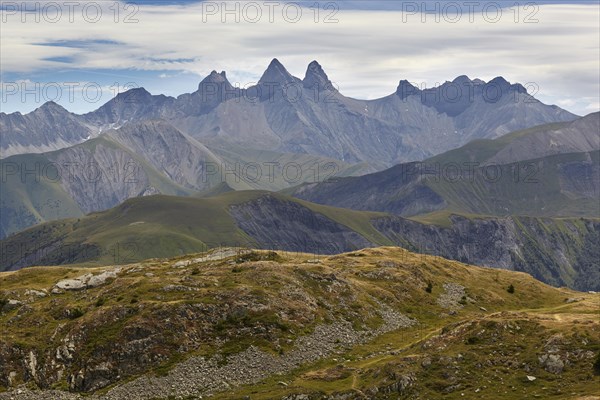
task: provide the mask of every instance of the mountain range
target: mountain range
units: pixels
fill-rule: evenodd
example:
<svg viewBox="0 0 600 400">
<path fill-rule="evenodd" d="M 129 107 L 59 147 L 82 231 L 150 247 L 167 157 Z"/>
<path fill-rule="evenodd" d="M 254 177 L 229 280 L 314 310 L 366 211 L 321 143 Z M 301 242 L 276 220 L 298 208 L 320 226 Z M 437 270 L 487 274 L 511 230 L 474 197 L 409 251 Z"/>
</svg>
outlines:
<svg viewBox="0 0 600 400">
<path fill-rule="evenodd" d="M 91 212 L 109 209 L 132 197 L 156 194 L 177 195 L 216 194 L 224 190 L 282 190 L 291 195 L 317 203 L 363 210 L 381 211 L 406 216 L 452 212 L 464 214 L 598 217 L 599 180 L 598 149 L 599 113 L 570 122 L 544 125 L 513 133 L 497 139 L 481 139 L 422 162 L 401 164 L 377 173 L 355 177 L 366 170 L 364 165 L 353 165 L 317 156 L 248 149 L 231 145 L 226 147 L 206 146 L 160 119 L 129 123 L 118 129 L 110 129 L 84 143 L 48 153 L 17 155 L 0 161 L 3 183 L 0 187 L 0 238 L 41 222 L 70 217 L 79 217 Z"/>
<path fill-rule="evenodd" d="M 184 134 L 162 119 L 128 123 L 119 129 L 109 129 L 98 136 L 76 145 L 48 153 L 15 155 L 0 161 L 2 180 L 0 187 L 0 238 L 41 222 L 68 217 L 78 217 L 90 212 L 109 209 L 132 197 L 155 194 L 188 195 L 224 188 L 228 190 L 278 190 L 304 182 L 313 182 L 335 174 L 344 175 L 354 174 L 364 169 L 361 165 L 350 165 L 339 161 L 306 154 L 288 154 L 230 146 L 226 148 L 207 146 Z"/>
<path fill-rule="evenodd" d="M 256 85 L 243 89 L 234 87 L 227 79 L 226 73 L 214 71 L 199 84 L 197 91 L 176 98 L 151 94 L 143 88 L 136 88 L 120 94 L 96 110 L 84 115 L 75 115 L 53 103 L 47 104 L 28 115 L 0 113 L 0 127 L 4 133 L 0 147 L 2 157 L 23 153 L 37 153 L 77 144 L 106 130 L 120 127 L 128 123 L 152 119 L 166 120 L 182 132 L 207 145 L 227 146 L 232 144 L 246 148 L 275 151 L 281 153 L 307 154 L 339 160 L 349 164 L 366 163 L 378 171 L 401 162 L 420 160 L 460 146 L 479 138 L 495 138 L 513 131 L 545 123 L 574 120 L 576 116 L 556 106 L 545 105 L 530 95 L 521 84 L 511 84 L 500 76 L 488 82 L 462 76 L 436 87 L 423 90 L 403 79 L 393 94 L 376 100 L 359 100 L 344 96 L 331 81 L 319 63 L 315 61 L 310 64 L 303 79 L 292 76 L 278 60 L 274 58 Z"/>
<path fill-rule="evenodd" d="M 172 98 L 133 88 L 86 115 L 73 114 L 51 101 L 30 114 L 0 114 L 0 392 L 0 399 L 132 399 L 187 398 L 308 400 L 312 399 L 467 398 L 562 398 L 590 400 L 595 393 L 600 372 L 598 302 L 600 280 L 600 112 L 581 117 L 539 102 L 521 85 L 497 78 L 487 82 L 462 76 L 429 90 L 402 80 L 394 94 L 370 101 L 345 98 L 316 61 L 310 64 L 303 80 L 293 76 L 275 59 L 256 85 L 242 89 L 231 85 L 225 72 L 209 74 L 193 93 Z"/>
<path fill-rule="evenodd" d="M 382 211 L 404 216 L 411 216 L 442 211 L 448 212 L 502 216 L 513 215 L 546 216 L 600 216 L 600 113 L 594 113 L 575 121 L 538 126 L 493 139 L 475 140 L 464 146 L 418 163 L 400 164 L 384 171 L 358 177 L 332 178 L 324 182 L 305 184 L 285 192 L 313 202 L 361 210 Z"/>
</svg>

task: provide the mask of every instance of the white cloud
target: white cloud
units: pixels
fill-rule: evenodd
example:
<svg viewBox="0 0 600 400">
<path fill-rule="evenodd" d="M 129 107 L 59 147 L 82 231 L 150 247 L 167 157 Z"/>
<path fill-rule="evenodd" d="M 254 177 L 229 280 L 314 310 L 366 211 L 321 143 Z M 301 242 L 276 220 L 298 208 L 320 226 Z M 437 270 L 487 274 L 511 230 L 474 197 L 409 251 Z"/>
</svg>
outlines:
<svg viewBox="0 0 600 400">
<path fill-rule="evenodd" d="M 591 112 L 595 112 L 600 111 L 600 102 L 593 102 L 595 103 L 591 103 L 586 106 L 585 109 Z"/>
<path fill-rule="evenodd" d="M 571 107 L 575 105 L 576 103 L 576 101 L 572 99 L 563 99 L 558 101 L 557 100 L 557 104 L 562 107 Z"/>
<path fill-rule="evenodd" d="M 540 23 L 528 24 L 522 23 L 525 13 L 521 11 L 518 24 L 508 9 L 498 23 L 489 23 L 479 13 L 472 24 L 466 16 L 457 23 L 435 22 L 431 16 L 426 24 L 417 16 L 404 16 L 400 11 L 372 11 L 342 10 L 336 16 L 338 23 L 322 23 L 328 12 L 321 10 L 318 23 L 314 22 L 314 13 L 306 8 L 299 23 L 287 23 L 280 10 L 274 14 L 275 23 L 270 23 L 267 8 L 259 23 L 232 22 L 234 15 L 227 16 L 229 22 L 222 23 L 220 14 L 203 17 L 203 5 L 141 6 L 134 16 L 138 23 L 124 23 L 124 18 L 136 9 L 125 10 L 122 5 L 116 22 L 112 2 L 106 2 L 102 18 L 96 23 L 91 23 L 75 12 L 73 24 L 64 16 L 56 23 L 21 23 L 18 16 L 6 16 L 1 39 L 2 55 L 1 65 L 4 73 L 29 73 L 65 68 L 64 60 L 73 60 L 67 67 L 78 69 L 116 69 L 184 71 L 202 76 L 214 69 L 227 70 L 230 80 L 245 84 L 258 78 L 272 57 L 278 57 L 294 75 L 302 76 L 309 61 L 316 58 L 345 95 L 363 98 L 373 98 L 392 93 L 400 78 L 432 86 L 463 74 L 487 80 L 502 74 L 511 82 L 533 82 L 539 86 L 538 97 L 544 101 L 557 102 L 572 98 L 597 97 L 600 90 L 598 71 L 600 67 L 599 10 L 597 6 L 565 5 L 541 5 L 536 17 Z M 63 40 L 64 46 L 45 46 Z M 198 82 L 190 82 L 191 91 Z"/>
</svg>

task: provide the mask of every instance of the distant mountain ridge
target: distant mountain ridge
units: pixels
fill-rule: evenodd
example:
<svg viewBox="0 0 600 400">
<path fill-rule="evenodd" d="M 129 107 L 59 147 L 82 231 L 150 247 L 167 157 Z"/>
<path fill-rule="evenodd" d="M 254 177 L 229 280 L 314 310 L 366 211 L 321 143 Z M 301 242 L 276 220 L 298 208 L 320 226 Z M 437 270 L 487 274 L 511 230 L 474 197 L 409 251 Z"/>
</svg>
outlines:
<svg viewBox="0 0 600 400">
<path fill-rule="evenodd" d="M 90 212 L 108 209 L 132 197 L 155 194 L 187 195 L 219 192 L 219 184 L 234 190 L 255 189 L 277 191 L 285 189 L 286 193 L 318 203 L 363 210 L 382 211 L 404 216 L 412 216 L 441 211 L 483 215 L 580 216 L 599 216 L 600 178 L 598 131 L 600 114 L 596 113 L 573 122 L 544 125 L 517 132 L 494 140 L 478 140 L 420 163 L 402 164 L 375 174 L 351 178 L 369 171 L 363 163 L 353 165 L 317 156 L 253 149 L 242 145 L 198 140 L 182 132 L 164 120 L 145 120 L 127 123 L 119 129 L 110 129 L 84 143 L 45 154 L 13 156 L 0 161 L 4 181 L 0 188 L 0 238 L 41 222 L 68 217 L 77 217 Z M 495 164 L 494 173 L 501 173 L 499 179 L 486 179 L 489 163 Z M 458 182 L 450 176 L 453 166 L 459 166 L 462 176 Z M 472 179 L 464 163 L 477 163 Z M 320 184 L 316 183 L 331 177 L 336 178 Z M 55 166 L 61 169 L 55 178 Z M 37 171 L 34 175 L 25 171 Z"/>
<path fill-rule="evenodd" d="M 494 140 L 476 140 L 462 147 L 417 163 L 400 164 L 384 171 L 358 177 L 333 178 L 321 183 L 305 184 L 285 192 L 300 198 L 317 203 L 361 210 L 389 212 L 397 215 L 410 216 L 440 211 L 501 216 L 511 215 L 600 217 L 600 113 L 594 113 L 572 122 L 544 125 L 513 133 Z"/>
<path fill-rule="evenodd" d="M 86 123 L 80 116 L 73 114 L 54 102 L 48 102 L 30 113 L 24 115 L 18 112 L 10 114 L 0 113 L 0 158 L 4 158 L 15 154 L 40 153 L 67 147 L 85 141 L 96 133 L 94 126 Z"/>
<path fill-rule="evenodd" d="M 256 85 L 245 89 L 235 88 L 228 80 L 225 72 L 214 71 L 199 84 L 197 91 L 176 98 L 151 94 L 143 88 L 132 89 L 118 95 L 95 111 L 82 115 L 70 114 L 63 109 L 58 120 L 37 110 L 24 116 L 17 114 L 0 114 L 0 126 L 5 134 L 0 145 L 1 157 L 27 152 L 39 153 L 80 143 L 87 138 L 109 129 L 118 128 L 129 122 L 163 118 L 183 132 L 206 144 L 226 145 L 233 144 L 254 149 L 263 149 L 285 153 L 309 154 L 339 160 L 350 164 L 365 163 L 376 169 L 384 169 L 400 162 L 420 160 L 465 144 L 475 138 L 495 138 L 503 134 L 541 124 L 574 120 L 576 116 L 555 106 L 547 106 L 530 96 L 522 85 L 509 83 L 501 76 L 487 83 L 462 76 L 435 88 L 421 90 L 403 79 L 394 94 L 376 100 L 359 100 L 342 96 L 318 62 L 310 62 L 303 80 L 292 76 L 278 60 L 274 58 Z M 41 130 L 35 126 L 50 126 L 54 123 L 70 126 L 69 132 Z"/>
</svg>

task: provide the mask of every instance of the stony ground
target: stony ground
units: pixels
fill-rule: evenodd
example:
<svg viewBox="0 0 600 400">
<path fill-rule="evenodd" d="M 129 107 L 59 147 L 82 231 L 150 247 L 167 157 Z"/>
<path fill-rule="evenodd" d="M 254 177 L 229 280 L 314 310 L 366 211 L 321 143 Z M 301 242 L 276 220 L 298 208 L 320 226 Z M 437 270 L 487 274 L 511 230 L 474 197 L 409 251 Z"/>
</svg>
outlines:
<svg viewBox="0 0 600 400">
<path fill-rule="evenodd" d="M 6 388 L 0 399 L 133 399 L 284 399 L 289 400 L 399 398 L 476 398 L 505 399 L 522 398 L 593 399 L 600 382 L 592 367 L 600 349 L 600 295 L 550 288 L 523 274 L 472 267 L 434 257 L 418 256 L 397 248 L 381 248 L 329 257 L 229 249 L 171 260 L 152 260 L 134 265 L 95 269 L 39 268 L 0 275 L 0 385 Z"/>
</svg>

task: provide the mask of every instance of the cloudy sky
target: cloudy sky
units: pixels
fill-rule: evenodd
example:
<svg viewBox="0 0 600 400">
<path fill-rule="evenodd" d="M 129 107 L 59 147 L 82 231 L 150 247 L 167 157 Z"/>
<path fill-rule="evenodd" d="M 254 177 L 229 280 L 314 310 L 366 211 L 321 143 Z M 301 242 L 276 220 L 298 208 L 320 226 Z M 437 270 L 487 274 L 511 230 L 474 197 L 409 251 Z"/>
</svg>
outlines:
<svg viewBox="0 0 600 400">
<path fill-rule="evenodd" d="M 29 112 L 47 100 L 53 100 L 76 112 L 86 112 L 97 108 L 117 93 L 131 87 L 143 86 L 154 94 L 178 95 L 196 90 L 199 81 L 213 70 L 225 70 L 231 82 L 244 87 L 256 82 L 272 58 L 276 57 L 296 76 L 303 77 L 308 63 L 316 58 L 343 94 L 357 98 L 372 99 L 393 93 L 401 78 L 418 85 L 432 87 L 461 75 L 488 80 L 501 75 L 511 82 L 520 82 L 541 100 L 582 115 L 600 110 L 600 5 L 598 0 L 538 2 L 498 1 L 313 1 L 290 3 L 279 1 L 116 1 L 1 1 L 0 63 L 2 86 L 1 112 Z"/>
</svg>

